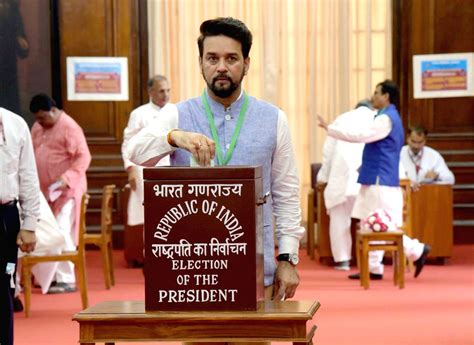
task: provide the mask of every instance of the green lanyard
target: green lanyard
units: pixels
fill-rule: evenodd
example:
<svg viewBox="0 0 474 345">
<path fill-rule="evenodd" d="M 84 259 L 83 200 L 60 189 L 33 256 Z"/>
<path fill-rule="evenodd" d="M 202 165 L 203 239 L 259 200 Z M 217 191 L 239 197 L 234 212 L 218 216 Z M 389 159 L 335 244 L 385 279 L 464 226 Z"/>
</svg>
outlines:
<svg viewBox="0 0 474 345">
<path fill-rule="evenodd" d="M 225 160 L 223 159 L 223 155 L 218 136 L 213 114 L 212 113 L 207 99 L 205 89 L 201 96 L 202 100 L 206 113 L 212 136 L 213 139 L 216 145 L 216 149 L 218 161 L 219 165 L 223 166 L 227 165 L 231 158 L 239 135 L 248 106 L 248 98 L 247 93 L 243 92 L 244 99 L 237 123 L 233 133 L 230 146 L 226 154 Z"/>
</svg>

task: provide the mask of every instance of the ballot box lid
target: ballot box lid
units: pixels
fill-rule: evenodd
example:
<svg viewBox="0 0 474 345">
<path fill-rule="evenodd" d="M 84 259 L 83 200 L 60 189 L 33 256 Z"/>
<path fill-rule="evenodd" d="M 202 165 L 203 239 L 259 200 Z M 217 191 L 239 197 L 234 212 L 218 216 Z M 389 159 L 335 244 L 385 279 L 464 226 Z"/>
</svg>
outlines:
<svg viewBox="0 0 474 345">
<path fill-rule="evenodd" d="M 144 168 L 143 175 L 145 180 L 185 180 L 206 179 L 210 178 L 214 180 L 221 179 L 257 179 L 262 177 L 262 170 L 261 166 L 224 166 L 204 168 L 200 167 L 162 167 Z"/>
</svg>

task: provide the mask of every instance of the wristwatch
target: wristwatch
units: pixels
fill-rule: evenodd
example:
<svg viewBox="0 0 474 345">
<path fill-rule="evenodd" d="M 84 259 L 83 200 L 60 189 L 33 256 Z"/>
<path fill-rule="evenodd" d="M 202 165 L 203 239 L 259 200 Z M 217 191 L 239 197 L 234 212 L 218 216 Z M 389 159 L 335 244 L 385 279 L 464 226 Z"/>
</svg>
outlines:
<svg viewBox="0 0 474 345">
<path fill-rule="evenodd" d="M 299 258 L 297 254 L 291 254 L 286 253 L 282 254 L 279 254 L 276 259 L 280 262 L 281 261 L 286 261 L 290 263 L 295 266 L 299 263 Z"/>
</svg>

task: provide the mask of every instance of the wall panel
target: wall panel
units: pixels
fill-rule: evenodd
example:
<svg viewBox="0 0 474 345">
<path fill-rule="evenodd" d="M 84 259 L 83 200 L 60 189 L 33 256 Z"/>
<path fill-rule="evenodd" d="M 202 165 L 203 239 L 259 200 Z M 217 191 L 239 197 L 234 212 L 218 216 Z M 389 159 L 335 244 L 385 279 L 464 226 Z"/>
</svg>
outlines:
<svg viewBox="0 0 474 345">
<path fill-rule="evenodd" d="M 112 183 L 117 185 L 116 196 L 120 199 L 120 190 L 126 182 L 126 174 L 123 169 L 120 146 L 122 141 L 123 130 L 127 123 L 130 111 L 142 103 L 142 84 L 146 84 L 146 77 L 148 73 L 148 65 L 139 63 L 145 59 L 141 52 L 142 47 L 141 42 L 146 42 L 147 32 L 143 30 L 143 25 L 140 19 L 142 15 L 146 19 L 146 1 L 132 0 L 89 0 L 85 1 L 69 0 L 57 0 L 53 2 L 57 8 L 58 18 L 59 46 L 59 60 L 62 100 L 62 105 L 66 112 L 74 118 L 84 130 L 92 156 L 92 164 L 88 171 L 89 191 L 93 194 L 100 193 L 102 185 Z M 67 101 L 66 58 L 73 57 L 86 57 L 119 56 L 128 58 L 129 82 L 129 101 Z M 118 205 L 114 215 L 115 229 L 121 229 L 121 211 Z M 89 221 L 91 228 L 97 228 L 96 217 L 91 217 Z"/>
<path fill-rule="evenodd" d="M 393 0 L 394 20 L 393 60 L 394 66 L 394 79 L 401 87 L 401 113 L 405 127 L 416 124 L 423 124 L 429 131 L 428 144 L 441 152 L 456 176 L 457 180 L 454 191 L 455 242 L 474 242 L 474 211 L 466 220 L 464 208 L 474 209 L 474 173 L 474 97 L 466 97 L 427 99 L 413 99 L 413 85 L 412 56 L 419 54 L 429 54 L 474 52 L 474 25 L 472 24 L 474 16 L 474 0 Z M 456 203 L 456 199 L 463 202 Z"/>
</svg>

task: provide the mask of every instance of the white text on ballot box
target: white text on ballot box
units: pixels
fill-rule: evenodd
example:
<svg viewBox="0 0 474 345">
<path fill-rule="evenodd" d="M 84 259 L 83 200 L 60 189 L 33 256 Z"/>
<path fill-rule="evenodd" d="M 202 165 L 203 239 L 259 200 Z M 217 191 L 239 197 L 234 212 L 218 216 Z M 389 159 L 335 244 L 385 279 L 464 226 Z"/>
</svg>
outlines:
<svg viewBox="0 0 474 345">
<path fill-rule="evenodd" d="M 263 257 L 262 172 L 261 167 L 233 166 L 206 168 L 174 167 L 144 168 L 145 242 L 145 307 L 147 311 L 155 311 L 256 310 L 258 302 L 263 300 Z"/>
</svg>

